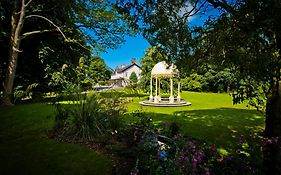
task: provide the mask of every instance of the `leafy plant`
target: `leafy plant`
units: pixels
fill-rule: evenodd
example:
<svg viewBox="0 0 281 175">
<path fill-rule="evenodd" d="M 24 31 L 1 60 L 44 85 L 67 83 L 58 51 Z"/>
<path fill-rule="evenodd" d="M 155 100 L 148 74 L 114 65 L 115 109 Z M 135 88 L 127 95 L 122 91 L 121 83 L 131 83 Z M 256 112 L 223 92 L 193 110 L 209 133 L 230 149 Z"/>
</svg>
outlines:
<svg viewBox="0 0 281 175">
<path fill-rule="evenodd" d="M 201 75 L 196 74 L 198 73 L 194 73 L 190 75 L 190 76 L 186 78 L 181 81 L 182 87 L 183 90 L 198 91 L 202 91 L 203 76 Z"/>
<path fill-rule="evenodd" d="M 135 72 L 132 72 L 129 78 L 131 82 L 131 83 L 136 84 L 137 84 L 138 80 L 138 78 Z"/>
<path fill-rule="evenodd" d="M 59 102 L 55 104 L 56 110 L 56 118 L 55 133 L 60 137 L 64 139 L 65 138 L 72 140 L 91 141 L 96 137 L 103 136 L 110 134 L 117 131 L 121 127 L 122 123 L 122 119 L 121 115 L 125 112 L 125 108 L 117 103 L 117 99 L 113 99 L 103 98 L 98 94 L 93 93 L 89 95 L 85 94 L 76 94 L 76 97 L 67 104 L 62 104 Z"/>
</svg>

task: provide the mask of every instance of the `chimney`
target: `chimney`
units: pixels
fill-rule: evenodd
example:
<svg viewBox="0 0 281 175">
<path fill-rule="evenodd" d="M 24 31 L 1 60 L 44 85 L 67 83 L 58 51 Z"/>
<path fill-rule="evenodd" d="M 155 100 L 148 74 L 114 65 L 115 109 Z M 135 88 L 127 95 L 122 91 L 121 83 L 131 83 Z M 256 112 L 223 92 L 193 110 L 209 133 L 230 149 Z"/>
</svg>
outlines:
<svg viewBox="0 0 281 175">
<path fill-rule="evenodd" d="M 121 67 L 121 69 L 125 68 L 125 64 L 122 64 Z"/>
<path fill-rule="evenodd" d="M 136 64 L 136 58 L 132 58 L 131 62 L 132 64 Z"/>
</svg>

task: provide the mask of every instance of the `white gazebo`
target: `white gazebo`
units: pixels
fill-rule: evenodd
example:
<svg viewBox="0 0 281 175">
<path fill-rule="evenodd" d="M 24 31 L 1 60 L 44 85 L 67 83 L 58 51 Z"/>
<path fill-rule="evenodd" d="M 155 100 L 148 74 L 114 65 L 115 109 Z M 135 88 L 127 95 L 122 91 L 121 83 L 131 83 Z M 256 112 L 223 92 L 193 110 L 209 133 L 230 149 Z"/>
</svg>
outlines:
<svg viewBox="0 0 281 175">
<path fill-rule="evenodd" d="M 177 84 L 178 84 L 177 97 L 175 98 L 173 93 L 173 89 L 174 83 L 173 85 L 173 80 L 175 77 L 179 77 L 179 72 L 174 64 L 169 65 L 164 61 L 157 63 L 153 68 L 151 72 L 150 87 L 150 92 L 149 101 L 144 101 L 139 103 L 143 105 L 154 106 L 183 106 L 192 104 L 190 102 L 186 102 L 181 100 L 180 91 L 180 83 L 179 78 Z M 161 91 L 160 86 L 162 78 L 163 79 L 170 79 L 170 97 L 165 99 L 161 97 Z M 155 89 L 153 87 L 153 82 L 155 79 Z M 153 95 L 154 89 L 155 93 Z"/>
</svg>

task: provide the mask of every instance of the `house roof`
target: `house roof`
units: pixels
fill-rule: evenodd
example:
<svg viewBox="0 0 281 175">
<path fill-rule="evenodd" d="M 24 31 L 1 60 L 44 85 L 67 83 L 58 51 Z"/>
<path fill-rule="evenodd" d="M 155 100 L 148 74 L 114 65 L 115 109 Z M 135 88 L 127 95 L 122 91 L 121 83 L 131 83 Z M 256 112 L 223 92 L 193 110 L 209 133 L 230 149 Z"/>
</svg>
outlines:
<svg viewBox="0 0 281 175">
<path fill-rule="evenodd" d="M 120 69 L 121 68 L 115 69 L 115 72 L 120 73 L 121 73 L 134 66 L 135 65 L 139 68 L 141 67 L 135 63 L 132 64 Z"/>
</svg>

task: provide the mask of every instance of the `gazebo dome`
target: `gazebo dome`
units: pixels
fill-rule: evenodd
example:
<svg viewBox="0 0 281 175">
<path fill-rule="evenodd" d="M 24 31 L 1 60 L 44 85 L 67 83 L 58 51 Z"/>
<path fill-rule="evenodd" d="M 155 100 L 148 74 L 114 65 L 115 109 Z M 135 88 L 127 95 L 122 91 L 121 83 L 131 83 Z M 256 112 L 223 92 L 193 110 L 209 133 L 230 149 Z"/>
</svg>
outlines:
<svg viewBox="0 0 281 175">
<path fill-rule="evenodd" d="M 173 84 L 173 80 L 176 75 L 179 75 L 179 72 L 173 64 L 169 65 L 164 61 L 161 62 L 157 63 L 153 68 L 151 72 L 150 85 L 150 93 L 149 100 L 140 102 L 141 105 L 150 106 L 163 106 L 161 107 L 168 106 L 170 107 L 175 106 L 185 106 L 192 105 L 190 104 L 192 103 L 181 100 L 180 91 L 180 80 L 178 76 L 176 79 L 178 82 L 178 89 L 176 98 L 173 94 L 174 90 L 173 89 L 174 85 Z M 161 97 L 161 89 L 160 91 L 161 85 L 161 79 L 168 79 L 166 78 L 170 79 L 170 96 L 168 97 Z M 155 86 L 155 97 L 153 94 L 153 83 Z M 152 82 L 155 80 L 155 83 Z"/>
<path fill-rule="evenodd" d="M 151 72 L 151 75 L 154 77 L 173 77 L 173 76 L 178 74 L 178 70 L 177 70 L 175 65 L 171 64 L 170 66 L 164 61 L 157 63 L 153 68 Z"/>
</svg>

